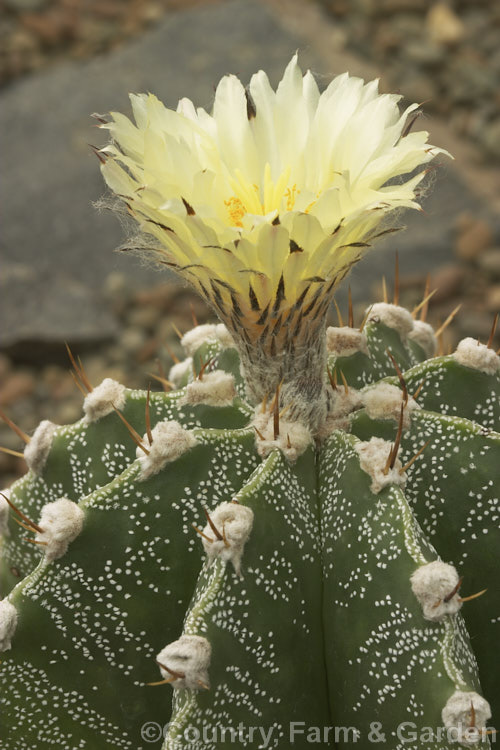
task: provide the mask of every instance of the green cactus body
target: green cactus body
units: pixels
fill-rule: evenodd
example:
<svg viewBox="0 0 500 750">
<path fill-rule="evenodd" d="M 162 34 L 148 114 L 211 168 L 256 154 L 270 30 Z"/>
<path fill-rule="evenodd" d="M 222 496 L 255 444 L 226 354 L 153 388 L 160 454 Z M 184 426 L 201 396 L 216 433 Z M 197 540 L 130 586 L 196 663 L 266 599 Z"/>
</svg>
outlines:
<svg viewBox="0 0 500 750">
<path fill-rule="evenodd" d="M 110 406 L 108 414 L 93 422 L 84 418 L 74 425 L 53 427 L 48 423 L 44 423 L 53 433 L 42 472 L 32 470 L 13 488 L 11 498 L 19 509 L 30 513 L 33 518 L 37 518 L 43 505 L 64 496 L 74 498 L 84 497 L 95 489 L 105 485 L 127 468 L 135 456 L 136 448 L 125 425 Z M 165 396 L 152 392 L 150 400 L 150 415 L 153 423 L 175 418 L 185 427 L 243 427 L 248 421 L 248 413 L 243 404 L 216 408 L 202 404 L 188 405 L 180 409 L 176 406 L 179 394 Z M 13 524 L 8 536 L 2 538 L 2 562 L 0 568 L 0 584 L 3 591 L 9 590 L 19 577 L 23 577 L 38 562 L 39 554 L 24 543 L 20 551 L 19 538 L 26 535 L 24 530 Z M 121 413 L 142 436 L 145 430 L 145 419 L 146 393 L 123 389 L 123 406 Z"/>
<path fill-rule="evenodd" d="M 84 511 L 83 528 L 60 558 L 48 561 L 43 549 L 25 542 L 28 533 L 9 521 L 4 541 L 4 587 L 10 582 L 5 569 L 24 559 L 25 574 L 5 599 L 18 611 L 15 632 L 2 660 L 2 746 L 126 748 L 147 747 L 140 730 L 148 721 L 167 727 L 164 749 L 188 747 L 185 737 L 202 737 L 194 747 L 229 747 L 237 729 L 249 747 L 288 745 L 306 748 L 320 731 L 326 747 L 348 747 L 355 736 L 365 744 L 373 726 L 385 734 L 380 747 L 400 747 L 396 728 L 405 720 L 421 726 L 443 727 L 442 710 L 455 692 L 480 696 L 482 683 L 493 711 L 500 712 L 498 674 L 491 667 L 491 650 L 497 639 L 499 600 L 495 587 L 498 539 L 498 489 L 493 479 L 500 454 L 500 435 L 478 423 L 408 404 L 408 424 L 402 433 L 399 459 L 404 465 L 430 437 L 432 444 L 407 470 L 404 485 L 391 472 L 376 490 L 356 448 L 378 437 L 389 452 L 398 425 L 390 403 L 381 417 L 373 403 L 374 390 L 388 385 L 403 398 L 384 361 L 380 384 L 368 384 L 346 418 L 350 427 L 335 431 L 292 461 L 278 445 L 259 450 L 260 437 L 248 421 L 254 410 L 235 393 L 233 406 L 185 404 L 188 383 L 178 391 L 150 394 L 150 425 L 176 423 L 191 441 L 181 454 L 164 462 L 157 472 L 143 477 L 147 456 L 139 452 L 119 417 L 113 412 L 95 421 L 57 429 L 42 469 L 28 474 L 12 487 L 11 497 L 29 518 L 38 520 L 43 503 L 67 495 Z M 439 558 L 457 565 L 468 594 L 488 587 L 487 594 L 434 622 L 426 619 L 409 580 L 415 571 Z M 210 644 L 208 675 L 199 687 L 152 686 L 162 648 L 186 636 L 199 636 Z M 252 511 L 252 528 L 238 558 L 207 554 L 192 524 L 203 530 L 205 507 L 213 519 L 222 503 Z M 201 364 L 209 354 L 215 371 L 237 371 L 235 353 L 214 341 L 201 344 L 194 359 Z M 145 429 L 146 393 L 127 392 L 123 412 L 140 433 Z M 394 343 L 394 333 L 372 322 L 367 338 L 371 374 L 375 357 Z M 407 383 L 428 369 L 447 368 L 446 356 L 410 368 Z M 441 738 L 414 746 L 444 749 L 453 745 Z M 487 393 L 499 378 L 483 373 Z M 111 443 L 118 448 L 106 462 Z M 329 366 L 340 365 L 331 354 Z M 337 396 L 346 399 L 343 384 Z M 469 368 L 472 381 L 479 373 Z"/>
<path fill-rule="evenodd" d="M 398 486 L 390 485 L 373 498 L 368 475 L 359 471 L 359 458 L 354 449 L 356 439 L 336 432 L 329 440 L 320 459 L 320 482 L 324 520 L 324 603 L 325 645 L 327 664 L 331 665 L 331 707 L 335 725 L 356 727 L 366 740 L 377 721 L 386 740 L 377 742 L 381 747 L 398 748 L 405 746 L 397 734 L 398 725 L 424 715 L 426 726 L 437 727 L 442 725 L 441 712 L 449 697 L 451 685 L 460 691 L 479 691 L 476 666 L 462 618 L 450 617 L 439 623 L 422 623 L 422 608 L 407 584 L 416 568 L 436 560 L 438 555 L 426 539 L 418 525 L 403 492 Z M 447 747 L 443 741 L 429 741 L 424 747 Z M 349 747 L 353 738 L 348 736 L 338 747 Z"/>
<path fill-rule="evenodd" d="M 183 99 L 172 113 L 152 95 L 131 97 L 136 124 L 117 114 L 101 122 L 113 141 L 98 152 L 103 174 L 123 209 L 140 225 L 132 244 L 191 283 L 223 322 L 196 327 L 181 339 L 187 358 L 170 369 L 171 392 L 131 392 L 108 378 L 93 390 L 75 361 L 76 374 L 87 389 L 83 419 L 73 426 L 40 425 L 24 451 L 29 470 L 0 501 L 0 651 L 0 745 L 2 749 L 119 750 L 221 750 L 227 748 L 347 747 L 425 750 L 490 746 L 489 720 L 500 717 L 500 678 L 491 661 L 500 634 L 500 597 L 496 583 L 500 534 L 498 497 L 500 358 L 490 347 L 466 338 L 451 356 L 437 357 L 433 328 L 398 305 L 379 303 L 371 307 L 361 328 L 325 326 L 334 290 L 381 232 L 380 224 L 395 208 L 418 207 L 416 190 L 425 172 L 419 169 L 441 151 L 404 123 L 414 104 L 401 116 L 396 97 L 378 95 L 376 85 L 340 75 L 321 95 L 310 73 L 303 76 L 294 56 L 276 93 L 262 72 L 253 77 L 247 90 L 231 75 L 219 83 L 212 116 Z"/>
</svg>

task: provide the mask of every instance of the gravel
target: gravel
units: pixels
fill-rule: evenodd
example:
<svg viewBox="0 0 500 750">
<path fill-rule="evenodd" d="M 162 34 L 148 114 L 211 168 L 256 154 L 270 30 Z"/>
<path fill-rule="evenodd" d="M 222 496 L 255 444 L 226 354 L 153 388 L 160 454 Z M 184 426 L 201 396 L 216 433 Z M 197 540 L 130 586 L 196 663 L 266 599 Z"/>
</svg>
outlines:
<svg viewBox="0 0 500 750">
<path fill-rule="evenodd" d="M 487 0 L 458 0 L 447 2 L 440 0 L 320 0 L 343 35 L 347 48 L 378 64 L 392 90 L 399 89 L 412 101 L 425 101 L 425 110 L 447 117 L 458 134 L 464 135 L 479 146 L 482 160 L 500 159 L 500 98 L 498 94 L 498 84 L 500 77 L 500 3 Z"/>
<path fill-rule="evenodd" d="M 26 74 L 44 69 L 64 59 L 71 58 L 76 60 L 89 58 L 120 46 L 161 20 L 166 14 L 185 8 L 211 4 L 215 0 L 0 0 L 0 86 L 4 86 Z"/>
</svg>

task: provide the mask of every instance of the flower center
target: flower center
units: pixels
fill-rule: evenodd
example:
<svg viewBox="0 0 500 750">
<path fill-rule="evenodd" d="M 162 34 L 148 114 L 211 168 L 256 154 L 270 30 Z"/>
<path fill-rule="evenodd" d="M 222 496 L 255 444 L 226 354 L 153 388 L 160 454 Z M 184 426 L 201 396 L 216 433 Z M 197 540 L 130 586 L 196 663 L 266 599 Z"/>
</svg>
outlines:
<svg viewBox="0 0 500 750">
<path fill-rule="evenodd" d="M 293 211 L 297 198 L 301 191 L 300 191 L 295 182 L 291 187 L 287 187 L 281 196 L 277 195 L 275 190 L 273 205 L 270 201 L 257 203 L 254 195 L 252 202 L 252 211 L 248 210 L 243 198 L 234 195 L 223 201 L 228 210 L 230 225 L 238 227 L 243 227 L 242 219 L 248 213 L 252 213 L 260 215 L 265 215 L 271 211 L 276 209 L 279 213 L 283 200 L 286 211 Z M 317 201 L 311 201 L 303 211 L 308 214 Z M 250 187 L 253 188 L 257 197 L 259 193 L 258 185 L 254 184 Z"/>
<path fill-rule="evenodd" d="M 230 220 L 230 223 L 234 226 L 243 227 L 242 219 L 246 212 L 246 209 L 240 198 L 235 197 L 237 196 L 233 196 L 223 202 L 227 206 Z"/>
<path fill-rule="evenodd" d="M 242 219 L 247 214 L 265 216 L 273 212 L 290 211 L 294 209 L 297 198 L 301 191 L 295 182 L 291 187 L 289 183 L 291 168 L 285 168 L 276 181 L 272 179 L 270 166 L 268 162 L 264 169 L 263 180 L 260 186 L 247 180 L 240 170 L 235 170 L 234 175 L 229 180 L 233 195 L 223 200 L 228 211 L 229 221 L 232 226 L 243 227 Z"/>
</svg>

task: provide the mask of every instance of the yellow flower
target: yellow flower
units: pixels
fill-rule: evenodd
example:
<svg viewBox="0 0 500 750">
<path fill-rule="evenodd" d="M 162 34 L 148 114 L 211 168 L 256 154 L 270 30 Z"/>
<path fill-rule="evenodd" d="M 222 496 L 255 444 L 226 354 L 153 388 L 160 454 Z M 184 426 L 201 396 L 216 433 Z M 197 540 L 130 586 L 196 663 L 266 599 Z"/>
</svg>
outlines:
<svg viewBox="0 0 500 750">
<path fill-rule="evenodd" d="M 252 346 L 269 336 L 268 348 L 277 350 L 293 330 L 298 336 L 306 322 L 322 320 L 335 287 L 369 248 L 387 214 L 399 207 L 419 208 L 415 192 L 426 171 L 415 172 L 443 150 L 428 145 L 426 132 L 409 133 L 408 117 L 419 105 L 413 104 L 401 114 L 398 107 L 399 96 L 378 94 L 378 81 L 366 83 L 345 73 L 335 78 L 321 95 L 310 71 L 303 75 L 294 55 L 275 93 L 264 71 L 254 75 L 247 89 L 232 75 L 222 78 L 217 88 L 212 115 L 183 98 L 174 112 L 152 95 L 131 95 L 135 124 L 117 112 L 102 127 L 109 129 L 112 143 L 102 149 L 102 172 L 109 187 L 124 201 L 143 232 L 152 236 L 145 249 L 192 282 L 233 332 Z"/>
</svg>

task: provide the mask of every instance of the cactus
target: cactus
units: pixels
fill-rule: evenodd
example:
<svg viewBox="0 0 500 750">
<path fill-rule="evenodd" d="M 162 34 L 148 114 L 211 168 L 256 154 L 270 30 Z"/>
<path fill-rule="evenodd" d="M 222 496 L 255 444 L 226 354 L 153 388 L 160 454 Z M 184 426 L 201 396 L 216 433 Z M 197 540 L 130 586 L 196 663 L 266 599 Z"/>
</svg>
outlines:
<svg viewBox="0 0 500 750">
<path fill-rule="evenodd" d="M 173 366 L 163 392 L 132 391 L 109 379 L 93 388 L 81 364 L 73 359 L 74 375 L 85 395 L 82 420 L 69 427 L 43 422 L 31 437 L 12 425 L 24 441 L 28 472 L 0 498 L 1 565 L 0 569 L 1 747 L 115 750 L 245 747 L 363 747 L 437 749 L 490 746 L 490 719 L 500 714 L 500 678 L 491 663 L 500 621 L 500 595 L 495 583 L 500 538 L 498 496 L 500 358 L 490 346 L 466 338 L 451 355 L 436 356 L 436 335 L 425 319 L 426 294 L 420 317 L 387 300 L 368 308 L 363 323 L 326 327 L 326 314 L 335 288 L 382 230 L 379 222 L 396 207 L 413 206 L 423 172 L 387 186 L 386 182 L 427 162 L 438 152 L 422 133 L 410 134 L 407 119 L 414 106 L 399 117 L 396 98 L 378 96 L 375 87 L 341 75 L 320 97 L 310 73 L 303 77 L 294 57 L 275 95 L 263 73 L 255 75 L 247 91 L 231 76 L 218 85 L 213 118 L 184 101 L 173 114 L 151 96 L 133 98 L 137 127 L 118 114 L 101 122 L 115 140 L 98 152 L 105 178 L 141 229 L 130 243 L 184 275 L 211 304 L 222 322 L 195 327 L 181 339 L 187 358 Z M 371 140 L 365 155 L 362 125 L 368 117 Z M 248 153 L 262 162 L 255 185 Z M 286 128 L 291 112 L 305 127 Z M 349 156 L 350 138 L 360 147 Z"/>
</svg>

